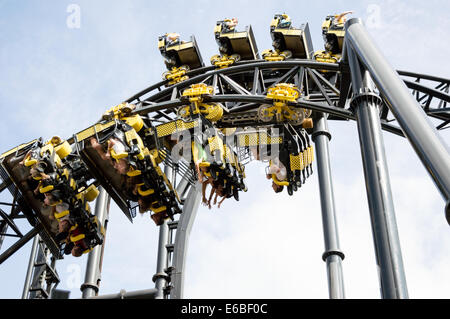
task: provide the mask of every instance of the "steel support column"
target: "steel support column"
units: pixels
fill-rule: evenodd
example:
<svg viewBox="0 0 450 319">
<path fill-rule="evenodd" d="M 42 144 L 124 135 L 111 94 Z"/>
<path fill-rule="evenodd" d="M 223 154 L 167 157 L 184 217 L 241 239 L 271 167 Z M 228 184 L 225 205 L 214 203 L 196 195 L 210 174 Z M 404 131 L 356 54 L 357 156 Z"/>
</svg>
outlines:
<svg viewBox="0 0 450 319">
<path fill-rule="evenodd" d="M 315 121 L 312 137 L 315 144 L 316 154 L 316 159 L 319 183 L 321 204 L 323 228 L 324 232 L 325 250 L 322 259 L 326 262 L 329 294 L 330 299 L 341 299 L 345 298 L 342 264 L 344 256 L 340 249 L 337 224 L 335 212 L 334 195 L 331 172 L 329 153 L 329 142 L 331 135 L 328 130 L 327 115 L 320 113 Z"/>
<path fill-rule="evenodd" d="M 377 261 L 379 272 L 382 298 L 396 299 L 401 298 L 408 298 L 407 286 L 405 277 L 398 233 L 387 165 L 379 115 L 379 107 L 382 101 L 374 92 L 373 82 L 369 73 L 360 63 L 354 51 L 353 51 L 346 42 L 347 48 L 346 52 L 351 72 L 353 95 L 352 105 L 356 114 L 366 185 L 367 194 Z"/>
<path fill-rule="evenodd" d="M 22 299 L 28 299 L 28 295 L 31 284 L 32 277 L 37 251 L 40 238 L 37 234 L 34 238 L 30 254 L 30 257 L 28 266 L 22 295 Z"/>
<path fill-rule="evenodd" d="M 199 183 L 197 183 L 196 187 L 191 187 L 183 207 L 183 211 L 179 219 L 176 235 L 173 256 L 173 268 L 171 271 L 171 279 L 172 289 L 170 293 L 171 299 L 179 299 L 183 298 L 184 279 L 185 263 L 189 239 L 190 234 L 197 212 L 201 199 L 201 188 L 198 187 Z"/>
<path fill-rule="evenodd" d="M 159 226 L 159 238 L 158 249 L 156 273 L 153 278 L 155 283 L 155 288 L 157 292 L 155 299 L 164 299 L 164 288 L 166 287 L 168 275 L 166 272 L 168 266 L 167 262 L 168 254 L 166 246 L 168 243 L 169 237 L 169 233 L 168 222 L 166 219 L 163 224 Z"/>
<path fill-rule="evenodd" d="M 164 289 L 166 287 L 168 280 L 168 275 L 166 272 L 168 265 L 168 253 L 166 245 L 168 244 L 169 240 L 169 235 L 168 220 L 164 220 L 163 224 L 159 226 L 159 237 L 157 259 L 156 273 L 153 277 L 155 284 L 155 288 L 157 292 L 154 299 L 164 299 L 165 296 Z M 172 183 L 173 179 L 173 171 L 171 167 L 165 165 L 164 172 L 168 178 Z"/>
<path fill-rule="evenodd" d="M 98 245 L 90 252 L 88 257 L 85 276 L 85 282 L 81 286 L 80 290 L 82 291 L 82 298 L 87 298 L 92 297 L 97 295 L 98 293 L 101 277 L 101 271 L 103 255 L 105 244 L 106 237 L 105 237 L 103 241 L 102 245 Z M 101 224 L 105 230 L 105 236 L 106 236 L 106 232 L 109 215 L 110 196 L 107 193 L 105 189 L 99 187 L 100 192 L 95 205 L 95 214 Z"/>
<path fill-rule="evenodd" d="M 433 125 L 397 73 L 390 65 L 379 50 L 372 41 L 370 36 L 364 27 L 360 19 L 351 19 L 345 24 L 346 32 L 346 43 L 347 49 L 353 49 L 360 61 L 370 73 L 381 94 L 385 99 L 389 108 L 398 122 L 403 132 L 413 147 L 416 153 L 431 176 L 446 202 L 450 200 L 450 152 L 448 146 L 439 134 Z M 447 220 L 450 224 L 450 216 L 447 215 Z"/>
</svg>

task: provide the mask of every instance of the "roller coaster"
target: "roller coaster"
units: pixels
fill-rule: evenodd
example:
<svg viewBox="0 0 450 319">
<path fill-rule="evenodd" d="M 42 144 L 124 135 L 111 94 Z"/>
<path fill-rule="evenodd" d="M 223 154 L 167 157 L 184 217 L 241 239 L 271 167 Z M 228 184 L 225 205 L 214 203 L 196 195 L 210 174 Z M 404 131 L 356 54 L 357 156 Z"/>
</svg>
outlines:
<svg viewBox="0 0 450 319">
<path fill-rule="evenodd" d="M 438 132 L 450 127 L 450 80 L 433 76 L 393 70 L 371 40 L 360 19 L 346 19 L 347 13 L 326 16 L 322 26 L 324 49 L 314 52 L 308 22 L 295 27 L 288 14 L 275 14 L 269 26 L 273 48 L 264 50 L 260 56 L 251 25 L 239 30 L 237 18 L 218 20 L 213 32 L 219 53 L 210 58 L 210 65 L 206 67 L 194 36 L 184 42 L 177 33 L 166 33 L 158 38 L 158 47 L 167 69 L 162 75 L 163 80 L 147 88 L 107 110 L 95 124 L 69 137 L 38 138 L 20 145 L 0 155 L 0 192 L 8 193 L 12 201 L 0 203 L 0 249 L 6 236 L 18 237 L 17 241 L 0 254 L 0 264 L 34 238 L 23 298 L 50 298 L 60 280 L 55 265 L 57 260 L 89 254 L 85 282 L 82 287 L 83 298 L 183 298 L 185 259 L 188 239 L 198 206 L 202 202 L 210 207 L 232 198 L 239 201 L 241 192 L 247 192 L 245 166 L 252 161 L 267 163 L 266 176 L 276 193 L 285 191 L 292 197 L 313 174 L 313 161 L 317 161 L 326 250 L 322 258 L 327 264 L 330 298 L 345 298 L 341 262 L 345 257 L 338 244 L 328 144 L 331 137 L 327 124 L 328 120 L 357 122 L 376 252 L 383 298 L 408 298 L 381 130 L 407 137 L 446 202 L 445 215 L 450 224 L 450 151 Z M 160 230 L 155 288 L 141 291 L 99 296 L 99 277 L 110 198 L 131 222 L 138 213 L 147 213 Z M 33 229 L 24 235 L 14 221 L 25 217 Z M 95 201 L 95 211 L 89 204 Z"/>
</svg>

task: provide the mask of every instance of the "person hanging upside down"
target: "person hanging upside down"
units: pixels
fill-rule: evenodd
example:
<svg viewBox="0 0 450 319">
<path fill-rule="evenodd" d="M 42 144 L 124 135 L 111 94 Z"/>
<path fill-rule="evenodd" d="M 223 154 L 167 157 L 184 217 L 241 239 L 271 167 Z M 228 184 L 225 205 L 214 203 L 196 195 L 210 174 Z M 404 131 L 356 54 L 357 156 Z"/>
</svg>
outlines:
<svg viewBox="0 0 450 319">
<path fill-rule="evenodd" d="M 129 168 L 129 164 L 126 158 L 114 159 L 112 155 L 112 152 L 117 155 L 125 153 L 126 151 L 124 143 L 118 139 L 114 137 L 109 139 L 107 143 L 107 151 L 105 152 L 101 144 L 99 144 L 96 138 L 92 137 L 90 140 L 92 146 L 99 154 L 102 159 L 110 162 L 120 175 L 126 175 Z"/>
<path fill-rule="evenodd" d="M 176 44 L 180 43 L 180 35 L 178 33 L 174 33 L 174 32 L 172 33 L 167 33 L 166 36 L 167 42 L 167 46 L 175 45 Z"/>
<path fill-rule="evenodd" d="M 52 220 L 57 219 L 58 223 L 58 234 L 56 234 L 56 239 L 58 242 L 66 239 L 69 233 L 69 230 L 72 225 L 70 218 L 69 208 L 69 204 L 61 200 L 61 196 L 60 191 L 56 190 L 50 192 L 44 193 L 45 198 L 44 199 L 44 207 L 51 207 L 52 211 L 48 218 Z"/>
<path fill-rule="evenodd" d="M 281 182 L 286 180 L 287 176 L 287 171 L 285 165 L 280 161 L 278 157 L 275 157 L 273 161 L 271 163 L 268 169 L 267 174 L 267 179 L 273 179 L 273 176 L 275 176 L 277 180 Z M 276 194 L 282 191 L 284 187 L 282 185 L 278 185 L 274 180 L 272 183 L 272 187 Z"/>
<path fill-rule="evenodd" d="M 211 191 L 210 197 L 208 202 L 208 206 L 211 210 L 211 199 L 215 192 L 215 195 L 213 205 L 215 205 L 219 196 L 223 198 L 218 202 L 218 208 L 220 208 L 220 207 L 223 202 L 227 197 L 226 194 L 225 189 L 220 183 L 216 182 L 215 183 L 214 187 Z"/>
<path fill-rule="evenodd" d="M 207 163 L 208 156 L 205 150 L 201 144 L 195 141 L 193 145 L 193 152 L 195 152 L 193 159 L 198 181 L 202 184 L 202 204 L 211 208 L 210 201 L 207 200 L 206 195 L 206 189 L 209 184 L 214 190 L 214 180 L 210 173 L 210 169 L 209 165 L 200 165 L 203 163 Z"/>
<path fill-rule="evenodd" d="M 231 19 L 226 19 L 223 24 L 223 32 L 230 32 L 234 30 L 238 23 L 238 19 L 237 18 L 233 18 Z"/>
<path fill-rule="evenodd" d="M 210 201 L 210 200 L 211 199 L 207 200 L 206 195 L 206 189 L 208 185 L 211 185 L 212 189 L 211 190 L 210 199 L 212 196 L 213 192 L 215 188 L 214 185 L 215 181 L 214 180 L 211 176 L 201 175 L 205 177 L 202 178 L 202 204 L 211 208 Z"/>
<path fill-rule="evenodd" d="M 85 241 L 85 239 L 84 238 L 74 242 L 71 251 L 72 256 L 77 257 L 78 257 L 82 256 L 83 252 L 87 250 L 89 248 Z M 74 236 L 72 237 L 78 236 L 82 234 L 82 233 L 78 226 L 77 228 L 76 228 L 70 232 L 70 236 Z"/>
</svg>

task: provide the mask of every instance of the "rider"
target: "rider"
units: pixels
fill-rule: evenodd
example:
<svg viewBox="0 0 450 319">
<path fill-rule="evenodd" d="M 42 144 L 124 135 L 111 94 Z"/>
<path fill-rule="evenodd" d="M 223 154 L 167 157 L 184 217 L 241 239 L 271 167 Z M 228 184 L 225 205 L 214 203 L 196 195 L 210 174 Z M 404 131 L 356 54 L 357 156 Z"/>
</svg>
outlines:
<svg viewBox="0 0 450 319">
<path fill-rule="evenodd" d="M 58 190 L 54 190 L 50 192 L 44 193 L 44 207 L 51 206 L 51 213 L 49 217 L 52 220 L 57 219 L 58 223 L 58 234 L 56 235 L 56 239 L 58 242 L 65 239 L 68 235 L 69 230 L 72 225 L 70 218 L 70 213 L 69 211 L 70 205 L 62 200 L 61 192 Z"/>
<path fill-rule="evenodd" d="M 238 19 L 237 18 L 234 18 L 230 19 L 225 19 L 222 25 L 223 25 L 223 31 L 221 32 L 229 32 L 234 31 L 235 28 L 238 23 Z"/>
<path fill-rule="evenodd" d="M 166 36 L 167 42 L 167 46 L 170 46 L 181 43 L 180 42 L 180 34 L 173 32 L 171 33 L 167 33 Z"/>
<path fill-rule="evenodd" d="M 282 163 L 278 157 L 275 157 L 271 162 L 267 172 L 267 178 L 269 179 L 273 178 L 274 175 L 278 181 L 283 182 L 281 181 L 286 181 L 287 177 L 287 173 L 286 166 Z M 272 187 L 276 194 L 282 191 L 284 187 L 282 185 L 278 185 L 274 180 L 272 183 Z"/>
<path fill-rule="evenodd" d="M 117 171 L 121 175 L 126 175 L 129 168 L 129 164 L 126 158 L 119 158 L 121 153 L 122 154 L 126 152 L 124 143 L 115 137 L 110 138 L 107 143 L 107 151 L 105 152 L 101 144 L 99 144 L 96 138 L 92 137 L 90 140 L 92 147 L 98 152 L 100 156 L 103 160 L 110 161 L 112 165 Z M 115 160 L 111 152 L 112 150 L 117 158 Z"/>
<path fill-rule="evenodd" d="M 337 26 L 339 24 L 344 24 L 346 22 L 347 18 L 346 16 L 353 13 L 353 11 L 348 11 L 334 16 L 332 23 L 333 26 Z"/>
<path fill-rule="evenodd" d="M 285 14 L 282 14 L 278 26 L 280 28 L 290 28 L 292 23 L 292 22 L 289 17 Z"/>
</svg>

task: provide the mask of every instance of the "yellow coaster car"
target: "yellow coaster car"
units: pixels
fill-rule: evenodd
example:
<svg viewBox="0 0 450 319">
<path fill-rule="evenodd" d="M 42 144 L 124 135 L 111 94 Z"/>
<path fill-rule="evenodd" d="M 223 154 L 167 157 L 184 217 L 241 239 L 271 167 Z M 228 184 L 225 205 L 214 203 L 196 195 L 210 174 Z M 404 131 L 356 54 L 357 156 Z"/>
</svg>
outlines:
<svg viewBox="0 0 450 319">
<path fill-rule="evenodd" d="M 350 11 L 339 14 L 333 15 L 328 15 L 322 25 L 322 32 L 325 45 L 325 50 L 333 54 L 342 54 L 343 45 L 345 36 L 345 31 L 344 27 L 346 19 L 346 15 L 353 13 Z"/>
<path fill-rule="evenodd" d="M 169 33 L 159 37 L 158 42 L 158 48 L 160 52 L 165 59 L 165 63 L 168 70 L 173 70 L 173 68 L 179 68 L 183 66 L 187 66 L 190 70 L 198 68 L 205 66 L 204 65 L 201 55 L 194 36 L 190 36 L 190 41 L 186 42 L 180 40 L 179 35 L 174 33 Z"/>
<path fill-rule="evenodd" d="M 205 135 L 203 139 L 194 138 L 192 142 L 192 160 L 198 167 L 197 173 L 207 177 L 218 191 L 220 196 L 224 198 L 229 198 L 234 197 L 238 202 L 240 190 L 246 192 L 247 188 L 244 181 L 245 175 L 245 167 L 239 163 L 238 157 L 230 145 L 225 144 L 221 135 L 217 134 L 210 137 Z M 198 179 L 203 180 L 203 176 Z"/>
<path fill-rule="evenodd" d="M 308 23 L 302 25 L 298 28 L 293 27 L 289 16 L 285 14 L 276 14 L 273 19 L 270 26 L 270 31 L 273 42 L 274 51 L 272 50 L 268 50 L 264 51 L 263 56 L 266 60 L 277 60 L 277 56 L 285 59 L 289 58 L 308 59 L 312 58 L 314 52 Z"/>
<path fill-rule="evenodd" d="M 225 62 L 226 59 L 232 59 L 233 63 L 242 60 L 252 60 L 259 59 L 259 56 L 257 46 L 251 26 L 247 26 L 244 31 L 236 31 L 235 27 L 237 23 L 237 19 L 224 19 L 226 20 L 217 21 L 214 31 L 215 38 L 219 48 L 220 55 L 212 57 L 210 61 L 220 62 Z M 223 61 L 219 60 L 224 57 Z"/>
<path fill-rule="evenodd" d="M 71 253 L 75 256 L 79 256 L 90 252 L 94 247 L 103 243 L 105 234 L 105 230 L 96 216 L 91 213 L 89 205 L 82 199 L 76 202 L 72 210 L 71 215 L 76 217 L 72 218 L 72 225 L 69 230 L 69 234 L 64 244 L 63 252 L 67 255 Z M 78 254 L 73 251 L 78 249 Z"/>
<path fill-rule="evenodd" d="M 289 195 L 292 195 L 306 180 L 312 173 L 313 150 L 308 136 L 304 128 L 298 127 L 294 128 L 291 124 L 284 124 L 252 130 L 246 130 L 236 134 L 236 146 L 241 158 L 251 157 L 262 162 L 267 162 L 271 165 L 273 161 L 282 163 L 286 170 L 286 178 L 279 181 L 275 174 L 270 174 L 266 170 L 266 175 L 270 177 L 276 186 L 281 189 L 286 186 Z"/>
<path fill-rule="evenodd" d="M 65 245 L 61 241 L 67 237 L 67 233 L 59 231 L 59 222 L 66 220 L 71 223 L 77 223 L 88 226 L 90 218 L 94 216 L 89 213 L 80 213 L 77 203 L 83 199 L 83 203 L 94 200 L 98 194 L 97 188 L 91 183 L 88 187 L 89 174 L 79 156 L 72 152 L 72 146 L 66 141 L 62 141 L 59 137 L 55 137 L 45 143 L 40 139 L 20 146 L 0 156 L 0 169 L 3 176 L 7 176 L 14 182 L 14 189 L 13 193 L 17 193 L 17 198 L 22 210 L 32 226 L 42 225 L 41 236 L 51 250 L 53 255 L 58 258 L 62 256 L 62 251 L 65 251 Z M 103 243 L 101 238 L 95 234 L 101 231 L 95 225 L 85 228 L 84 232 L 88 238 L 92 238 L 88 245 L 91 250 L 96 245 Z"/>
<path fill-rule="evenodd" d="M 158 225 L 167 217 L 173 218 L 174 214 L 181 213 L 180 200 L 174 188 L 159 166 L 163 159 L 159 152 L 154 139 L 157 132 L 149 123 L 140 125 L 139 133 L 126 122 L 129 116 L 116 118 L 110 121 L 104 121 L 76 135 L 78 146 L 85 161 L 95 177 L 113 198 L 130 220 L 135 216 L 138 206 L 141 213 L 149 211 L 160 216 L 164 215 L 164 219 L 158 218 Z"/>
</svg>

